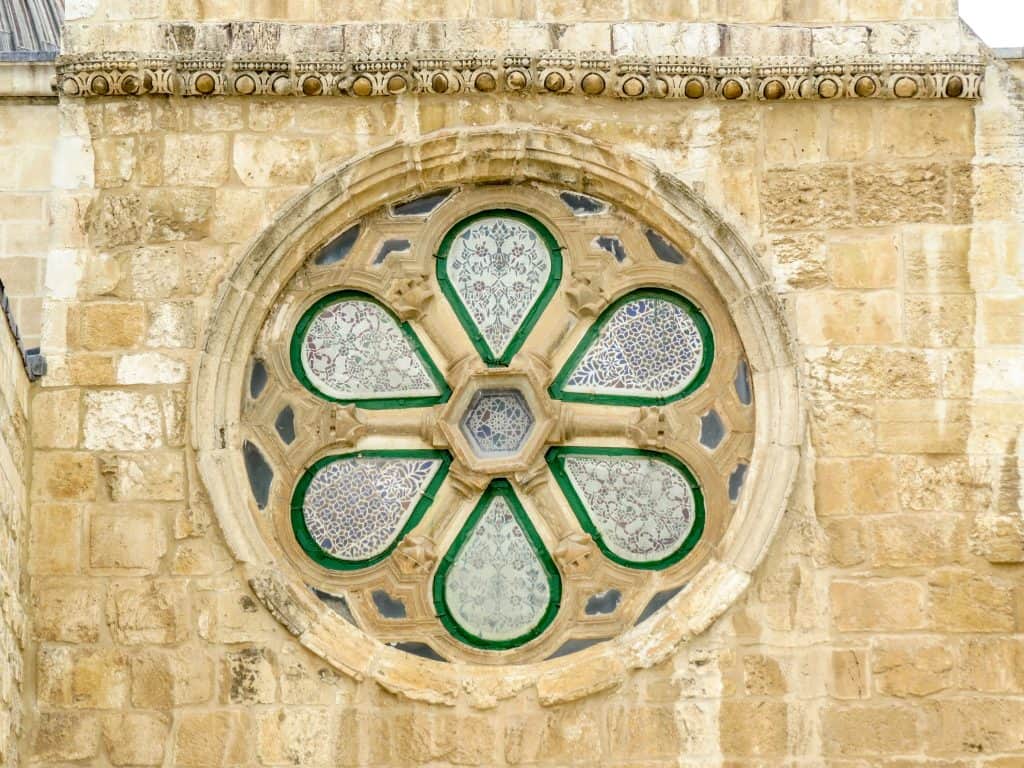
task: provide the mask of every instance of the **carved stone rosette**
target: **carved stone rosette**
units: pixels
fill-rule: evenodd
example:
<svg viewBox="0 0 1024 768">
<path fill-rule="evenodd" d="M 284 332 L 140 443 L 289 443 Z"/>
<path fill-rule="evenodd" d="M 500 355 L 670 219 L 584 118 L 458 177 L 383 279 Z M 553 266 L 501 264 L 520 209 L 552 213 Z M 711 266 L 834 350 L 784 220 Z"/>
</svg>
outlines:
<svg viewBox="0 0 1024 768">
<path fill-rule="evenodd" d="M 368 56 L 329 54 L 290 57 L 277 55 L 229 57 L 216 53 L 175 54 L 114 52 L 101 55 L 61 56 L 57 63 L 56 89 L 67 97 L 135 96 L 149 94 L 267 96 L 327 96 L 385 97 L 408 93 L 436 94 L 525 92 L 625 99 L 647 98 L 692 101 L 707 99 L 772 101 L 792 99 L 905 99 L 980 98 L 985 65 L 983 57 L 970 55 L 931 57 L 897 55 L 838 58 L 783 57 L 741 58 L 663 56 L 613 56 L 603 52 L 554 51 L 451 51 L 385 52 Z"/>
</svg>

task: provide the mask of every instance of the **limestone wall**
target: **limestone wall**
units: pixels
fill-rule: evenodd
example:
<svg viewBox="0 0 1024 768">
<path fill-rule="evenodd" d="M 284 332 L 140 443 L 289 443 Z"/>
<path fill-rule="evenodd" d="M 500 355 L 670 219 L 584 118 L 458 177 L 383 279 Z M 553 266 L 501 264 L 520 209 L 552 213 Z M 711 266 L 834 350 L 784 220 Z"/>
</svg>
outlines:
<svg viewBox="0 0 1024 768">
<path fill-rule="evenodd" d="M 48 206 L 48 194 L 51 182 L 51 162 L 58 125 L 56 101 L 27 102 L 21 99 L 0 99 L 0 153 L 4 158 L 4 172 L 0 178 L 0 278 L 4 281 L 25 346 L 31 348 L 39 345 L 42 315 L 43 279 L 51 229 L 51 218 Z M 0 95 L 18 94 L 18 84 L 3 82 L 0 86 Z"/>
<path fill-rule="evenodd" d="M 28 486 L 31 449 L 28 423 L 29 401 L 29 386 L 20 349 L 10 329 L 6 313 L 0 311 L 0 765 L 17 766 L 21 762 L 18 746 L 24 702 L 23 687 L 26 662 L 30 665 L 31 650 L 27 646 L 29 636 L 28 625 L 30 609 L 27 603 L 27 575 L 24 570 L 28 530 Z"/>
<path fill-rule="evenodd" d="M 1024 552 L 1019 483 L 1024 285 L 1024 135 L 1019 87 L 992 66 L 981 103 L 953 99 L 760 102 L 621 100 L 540 94 L 405 95 L 394 98 L 286 97 L 62 98 L 59 143 L 64 152 L 60 233 L 49 257 L 44 348 L 51 368 L 32 400 L 33 439 L 31 548 L 33 631 L 25 759 L 34 764 L 213 766 L 598 765 L 940 765 L 1005 768 L 1024 760 Z M 348 159 L 376 147 L 443 129 L 511 124 L 567 130 L 639 155 L 692 185 L 761 256 L 794 329 L 802 366 L 802 405 L 810 419 L 798 484 L 774 544 L 743 597 L 720 620 L 665 661 L 574 703 L 548 707 L 526 695 L 481 709 L 414 702 L 350 677 L 301 647 L 256 598 L 218 529 L 188 441 L 187 390 L 221 277 L 297 194 Z M 103 41 L 113 51 L 137 46 L 136 26 L 104 27 L 127 15 L 149 21 L 186 15 L 176 4 L 69 3 L 69 17 L 84 19 L 73 41 Z M 949 16 L 948 3 L 848 3 L 842 19 L 880 15 Z M 281 4 L 224 8 L 206 2 L 188 9 L 205 18 L 272 15 Z M 784 4 L 817 17 L 835 4 Z M 323 10 L 295 4 L 304 21 Z"/>
</svg>

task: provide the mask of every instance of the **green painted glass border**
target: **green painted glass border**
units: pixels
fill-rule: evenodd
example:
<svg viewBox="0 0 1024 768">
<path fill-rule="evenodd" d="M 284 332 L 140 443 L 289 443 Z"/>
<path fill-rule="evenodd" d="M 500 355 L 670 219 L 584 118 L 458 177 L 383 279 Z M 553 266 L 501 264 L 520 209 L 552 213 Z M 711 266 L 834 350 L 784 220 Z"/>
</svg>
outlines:
<svg viewBox="0 0 1024 768">
<path fill-rule="evenodd" d="M 699 388 L 707 378 L 714 360 L 715 348 L 712 330 L 704 315 L 694 303 L 679 294 L 665 289 L 649 288 L 633 291 L 621 297 L 608 306 L 587 331 L 557 375 L 549 389 L 551 397 L 564 401 L 602 404 L 639 406 L 644 405 L 664 405 L 684 398 Z M 580 361 L 597 338 L 605 324 L 615 311 L 628 302 L 642 298 L 648 298 L 666 300 L 683 309 L 694 322 L 701 337 L 704 351 L 700 368 L 691 381 L 678 393 L 665 397 L 655 397 L 574 392 L 567 391 L 563 388 Z"/>
<path fill-rule="evenodd" d="M 561 247 L 552 233 L 537 219 L 520 211 L 508 209 L 491 209 L 474 214 L 461 220 L 450 228 L 443 239 L 436 255 L 436 274 L 441 290 L 484 362 L 493 367 L 507 366 L 522 346 L 532 329 L 547 306 L 561 281 L 563 264 Z M 551 262 L 551 270 L 546 284 L 510 341 L 504 353 L 500 356 L 492 351 L 458 295 L 447 274 L 447 258 L 455 238 L 469 226 L 480 219 L 496 217 L 514 219 L 528 226 L 539 235 L 549 251 Z"/>
<path fill-rule="evenodd" d="M 682 560 L 697 544 L 704 532 L 706 511 L 703 493 L 694 475 L 684 463 L 671 454 L 637 449 L 593 447 L 553 447 L 546 453 L 546 460 L 557 482 L 581 525 L 593 538 L 605 556 L 614 562 L 633 569 L 652 570 L 662 570 Z M 666 463 L 681 472 L 689 485 L 694 499 L 694 522 L 689 534 L 675 551 L 660 560 L 644 562 L 628 560 L 613 552 L 607 545 L 568 476 L 564 466 L 565 457 L 572 456 L 597 456 L 642 457 Z"/>
<path fill-rule="evenodd" d="M 387 558 L 399 543 L 420 521 L 447 475 L 452 459 L 446 451 L 438 450 L 367 450 L 327 456 L 317 461 L 304 472 L 293 493 L 291 507 L 291 523 L 296 540 L 308 556 L 319 565 L 332 570 L 346 571 L 366 568 Z M 440 460 L 441 464 L 420 498 L 406 522 L 387 549 L 374 557 L 356 561 L 340 559 L 322 549 L 308 530 L 303 512 L 303 508 L 306 492 L 316 473 L 323 467 L 336 462 L 365 458 L 391 458 L 421 460 Z"/>
<path fill-rule="evenodd" d="M 290 347 L 290 362 L 293 373 L 303 386 L 321 398 L 333 402 L 353 404 L 366 409 L 390 409 L 426 406 L 447 402 L 451 394 L 451 389 L 414 332 L 407 323 L 401 322 L 389 308 L 370 294 L 354 290 L 342 290 L 325 295 L 315 303 L 302 315 L 293 332 Z M 436 396 L 419 396 L 415 397 L 343 399 L 334 397 L 323 392 L 309 379 L 302 365 L 301 351 L 306 332 L 318 313 L 326 307 L 347 300 L 358 300 L 367 301 L 380 307 L 396 324 L 409 341 L 415 353 L 420 359 L 440 394 Z"/>
<path fill-rule="evenodd" d="M 432 591 L 435 610 L 444 627 L 455 637 L 466 644 L 479 648 L 491 650 L 507 650 L 524 644 L 543 633 L 554 619 L 560 607 L 562 589 L 561 578 L 554 562 L 509 482 L 503 479 L 496 479 L 487 487 L 442 560 L 434 578 Z M 487 509 L 491 500 L 497 496 L 503 497 L 508 503 L 518 524 L 522 529 L 546 573 L 549 589 L 549 601 L 547 609 L 537 624 L 529 631 L 518 637 L 505 640 L 487 640 L 464 630 L 450 614 L 445 592 L 447 574 L 470 535 Z"/>
</svg>

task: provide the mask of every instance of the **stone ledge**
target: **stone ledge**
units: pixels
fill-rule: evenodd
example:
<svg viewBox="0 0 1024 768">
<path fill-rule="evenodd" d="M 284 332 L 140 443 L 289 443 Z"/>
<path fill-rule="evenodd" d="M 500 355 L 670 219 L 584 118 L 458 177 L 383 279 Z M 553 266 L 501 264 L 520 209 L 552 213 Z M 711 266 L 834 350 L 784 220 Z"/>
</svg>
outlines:
<svg viewBox="0 0 1024 768">
<path fill-rule="evenodd" d="M 701 102 L 707 99 L 767 101 L 876 98 L 893 99 L 980 99 L 985 66 L 984 57 L 963 54 L 935 57 L 891 55 L 849 57 L 760 57 L 615 56 L 596 52 L 550 51 L 437 51 L 397 52 L 383 51 L 378 54 L 353 56 L 339 54 L 228 56 L 217 52 L 178 54 L 125 52 L 61 56 L 57 62 L 57 82 L 60 92 L 69 97 L 141 96 L 147 94 L 265 96 L 396 96 L 403 93 L 442 94 L 546 93 L 636 100 L 648 98 Z"/>
</svg>

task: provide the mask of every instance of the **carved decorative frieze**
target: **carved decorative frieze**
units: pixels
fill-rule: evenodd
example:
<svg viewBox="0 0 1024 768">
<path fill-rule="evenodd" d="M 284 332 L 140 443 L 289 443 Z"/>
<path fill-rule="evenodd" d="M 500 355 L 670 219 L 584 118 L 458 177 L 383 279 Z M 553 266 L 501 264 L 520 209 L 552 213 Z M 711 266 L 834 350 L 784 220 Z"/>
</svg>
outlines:
<svg viewBox="0 0 1024 768">
<path fill-rule="evenodd" d="M 189 96 L 234 95 L 387 97 L 407 93 L 433 94 L 527 92 L 627 99 L 701 100 L 706 99 L 775 101 L 791 99 L 886 98 L 903 99 L 980 98 L 985 64 L 981 56 L 955 55 L 929 58 L 896 55 L 841 58 L 782 57 L 748 58 L 613 56 L 598 52 L 550 51 L 528 52 L 424 51 L 357 56 L 334 54 L 300 56 L 226 57 L 219 53 L 160 54 L 128 53 L 61 57 L 57 63 L 57 89 L 67 97 L 86 97 L 162 94 Z"/>
</svg>

